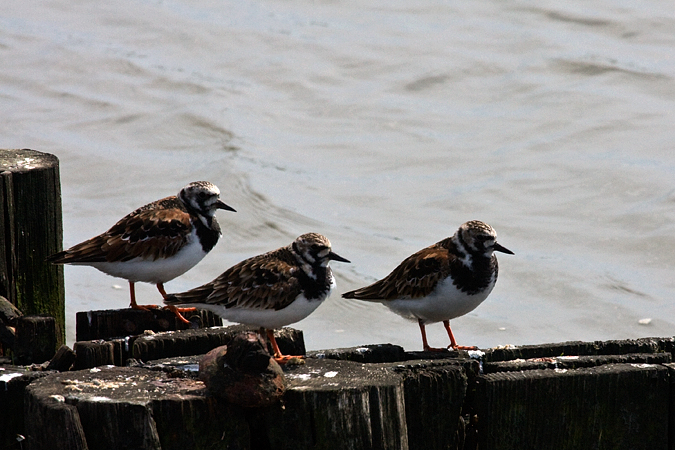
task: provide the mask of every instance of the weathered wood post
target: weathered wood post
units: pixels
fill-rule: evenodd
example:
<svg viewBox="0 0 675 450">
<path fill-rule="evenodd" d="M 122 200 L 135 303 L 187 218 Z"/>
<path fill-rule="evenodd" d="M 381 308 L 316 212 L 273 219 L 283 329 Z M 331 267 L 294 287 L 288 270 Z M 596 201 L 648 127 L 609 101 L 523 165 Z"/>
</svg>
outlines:
<svg viewBox="0 0 675 450">
<path fill-rule="evenodd" d="M 53 155 L 27 149 L 0 150 L 0 295 L 5 297 L 26 315 L 48 314 L 56 319 L 56 346 L 65 343 L 65 301 L 63 267 L 46 263 L 44 258 L 62 249 L 62 209 L 58 158 Z"/>
</svg>

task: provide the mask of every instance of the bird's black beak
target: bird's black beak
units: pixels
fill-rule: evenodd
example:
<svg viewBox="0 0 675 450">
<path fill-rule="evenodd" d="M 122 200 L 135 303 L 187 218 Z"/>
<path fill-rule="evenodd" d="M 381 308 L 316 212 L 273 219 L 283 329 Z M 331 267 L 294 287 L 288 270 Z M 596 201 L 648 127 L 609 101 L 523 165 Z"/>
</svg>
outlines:
<svg viewBox="0 0 675 450">
<path fill-rule="evenodd" d="M 514 253 L 506 248 L 495 242 L 494 247 L 493 245 L 493 250 L 496 251 L 502 252 L 508 254 L 514 255 Z"/>
<path fill-rule="evenodd" d="M 236 212 L 236 210 L 223 202 L 220 200 L 218 200 L 214 205 L 217 209 L 221 209 L 229 211 Z"/>
<path fill-rule="evenodd" d="M 352 262 L 348 260 L 331 251 L 328 256 L 328 259 L 347 263 L 351 263 Z"/>
</svg>

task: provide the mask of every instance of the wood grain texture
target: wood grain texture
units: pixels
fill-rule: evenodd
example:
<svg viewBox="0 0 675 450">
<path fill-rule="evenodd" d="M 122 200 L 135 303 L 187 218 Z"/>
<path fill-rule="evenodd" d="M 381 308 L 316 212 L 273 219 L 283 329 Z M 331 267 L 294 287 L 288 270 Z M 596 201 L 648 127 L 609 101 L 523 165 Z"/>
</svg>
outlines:
<svg viewBox="0 0 675 450">
<path fill-rule="evenodd" d="M 61 250 L 63 237 L 61 193 L 58 158 L 53 155 L 27 149 L 0 150 L 0 242 L 0 295 L 4 296 L 25 314 L 48 314 L 56 319 L 57 345 L 65 344 L 65 300 L 63 268 L 44 262 L 48 256 Z"/>
</svg>

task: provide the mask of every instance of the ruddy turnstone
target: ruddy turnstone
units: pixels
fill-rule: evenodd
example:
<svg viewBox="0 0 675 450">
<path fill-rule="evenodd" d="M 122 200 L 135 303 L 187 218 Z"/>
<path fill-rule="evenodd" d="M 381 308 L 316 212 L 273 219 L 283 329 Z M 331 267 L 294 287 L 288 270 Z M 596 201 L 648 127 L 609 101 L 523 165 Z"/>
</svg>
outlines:
<svg viewBox="0 0 675 450">
<path fill-rule="evenodd" d="M 183 293 L 169 294 L 164 301 L 168 305 L 184 305 L 197 306 L 211 311 L 229 321 L 259 327 L 265 330 L 273 349 L 275 359 L 282 364 L 295 356 L 282 355 L 275 340 L 273 330 L 300 321 L 309 315 L 328 297 L 335 286 L 335 280 L 329 265 L 329 261 L 351 262 L 331 251 L 331 244 L 327 238 L 317 233 L 310 233 L 299 236 L 291 245 L 247 259 L 231 267 L 211 282 Z"/>
<path fill-rule="evenodd" d="M 187 184 L 177 195 L 158 200 L 137 209 L 120 220 L 108 231 L 49 257 L 46 261 L 58 264 L 90 265 L 111 276 L 127 279 L 130 287 L 131 309 L 147 309 L 136 303 L 134 283 L 139 282 L 155 283 L 162 296 L 167 297 L 163 284 L 183 274 L 197 264 L 216 244 L 222 232 L 214 214 L 217 209 L 236 211 L 221 201 L 219 189 L 211 182 L 200 181 Z M 182 321 L 187 322 L 176 309 L 171 308 Z"/>
<path fill-rule="evenodd" d="M 424 351 L 442 351 L 429 346 L 426 337 L 425 325 L 442 321 L 449 337 L 452 349 L 472 349 L 476 348 L 458 346 L 448 320 L 467 314 L 485 300 L 495 285 L 498 273 L 498 263 L 494 251 L 512 254 L 514 253 L 497 243 L 495 230 L 489 225 L 480 221 L 470 221 L 461 225 L 454 235 L 415 253 L 406 259 L 386 277 L 366 287 L 345 293 L 342 297 L 380 302 L 402 317 L 417 321 L 421 331 Z"/>
</svg>

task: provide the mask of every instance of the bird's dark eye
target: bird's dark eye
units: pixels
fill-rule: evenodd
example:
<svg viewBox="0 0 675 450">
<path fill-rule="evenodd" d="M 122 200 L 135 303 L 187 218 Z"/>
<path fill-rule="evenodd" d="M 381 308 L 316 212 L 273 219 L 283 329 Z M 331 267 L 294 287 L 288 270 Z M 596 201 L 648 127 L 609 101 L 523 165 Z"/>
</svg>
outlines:
<svg viewBox="0 0 675 450">
<path fill-rule="evenodd" d="M 207 193 L 203 192 L 200 192 L 198 195 L 199 198 L 201 199 L 205 199 L 207 197 Z"/>
</svg>

